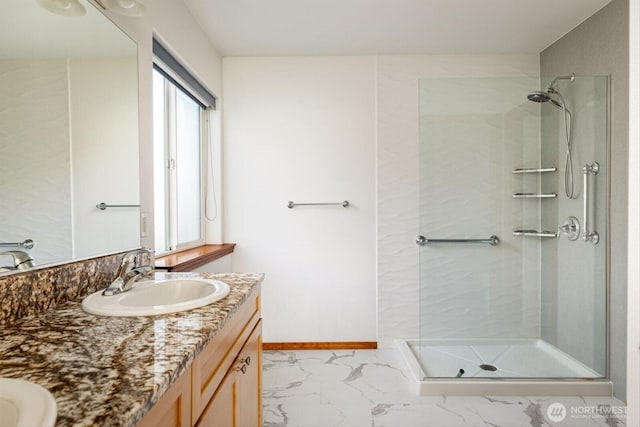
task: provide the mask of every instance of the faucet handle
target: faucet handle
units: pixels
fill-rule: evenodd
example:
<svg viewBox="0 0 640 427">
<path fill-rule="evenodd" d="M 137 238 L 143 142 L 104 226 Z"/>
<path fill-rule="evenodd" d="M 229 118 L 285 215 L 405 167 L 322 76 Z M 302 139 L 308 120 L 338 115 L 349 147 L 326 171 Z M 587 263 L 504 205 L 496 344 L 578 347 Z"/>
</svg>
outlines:
<svg viewBox="0 0 640 427">
<path fill-rule="evenodd" d="M 147 248 L 141 248 L 137 253 L 135 261 L 136 267 L 149 266 L 153 266 L 154 262 L 154 253 L 156 252 Z"/>
<path fill-rule="evenodd" d="M 144 260 L 143 258 L 145 255 L 149 256 L 148 264 L 153 264 L 151 257 L 155 252 L 151 250 L 146 248 L 141 248 L 125 253 L 123 257 L 121 265 L 124 266 L 133 263 L 135 267 L 141 265 Z"/>
</svg>

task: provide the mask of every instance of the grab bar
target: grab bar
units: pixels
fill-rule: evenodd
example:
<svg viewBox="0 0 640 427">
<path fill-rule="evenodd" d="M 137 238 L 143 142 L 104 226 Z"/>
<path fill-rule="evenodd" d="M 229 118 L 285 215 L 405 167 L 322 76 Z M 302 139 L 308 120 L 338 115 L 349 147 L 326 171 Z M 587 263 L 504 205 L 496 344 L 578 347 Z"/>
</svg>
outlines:
<svg viewBox="0 0 640 427">
<path fill-rule="evenodd" d="M 33 248 L 34 246 L 34 241 L 31 239 L 27 239 L 22 242 L 0 243 L 0 247 L 7 248 L 16 247 L 23 248 L 28 250 Z"/>
<path fill-rule="evenodd" d="M 140 205 L 109 205 L 103 202 L 100 203 L 96 205 L 96 209 L 97 208 L 101 210 L 105 210 L 108 208 L 121 208 L 136 207 L 140 207 Z"/>
<path fill-rule="evenodd" d="M 349 206 L 349 202 L 345 200 L 346 201 L 338 202 L 331 202 L 309 203 L 294 203 L 293 201 L 289 201 L 287 207 L 291 209 L 297 206 L 341 206 L 345 208 Z"/>
<path fill-rule="evenodd" d="M 416 237 L 416 244 L 420 246 L 424 246 L 428 244 L 441 243 L 474 243 L 489 244 L 492 246 L 496 246 L 500 243 L 500 239 L 497 236 L 493 235 L 486 239 L 428 239 L 421 235 Z"/>
<path fill-rule="evenodd" d="M 589 199 L 589 175 L 597 175 L 600 169 L 599 163 L 595 161 L 592 165 L 586 164 L 585 165 L 582 170 L 583 176 L 583 225 L 584 229 L 582 238 L 586 242 L 590 242 L 596 245 L 599 241 L 599 237 L 598 233 L 590 229 L 589 206 L 590 206 Z"/>
</svg>

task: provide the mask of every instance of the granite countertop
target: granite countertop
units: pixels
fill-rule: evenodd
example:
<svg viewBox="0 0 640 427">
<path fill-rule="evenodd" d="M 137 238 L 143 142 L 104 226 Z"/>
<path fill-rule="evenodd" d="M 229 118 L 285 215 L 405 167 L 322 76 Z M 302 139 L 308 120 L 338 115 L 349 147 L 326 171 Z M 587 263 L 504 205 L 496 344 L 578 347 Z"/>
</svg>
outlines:
<svg viewBox="0 0 640 427">
<path fill-rule="evenodd" d="M 131 426 L 136 424 L 245 301 L 262 279 L 263 274 L 243 273 L 224 274 L 172 273 L 156 273 L 156 278 L 185 277 L 203 277 L 220 280 L 230 285 L 231 291 L 227 297 L 210 305 L 184 312 L 150 317 L 105 317 L 88 314 L 81 309 L 80 300 L 68 303 L 39 315 L 25 317 L 11 324 L 3 326 L 0 332 L 0 377 L 25 379 L 37 383 L 50 391 L 56 399 L 58 410 L 57 426 Z"/>
</svg>

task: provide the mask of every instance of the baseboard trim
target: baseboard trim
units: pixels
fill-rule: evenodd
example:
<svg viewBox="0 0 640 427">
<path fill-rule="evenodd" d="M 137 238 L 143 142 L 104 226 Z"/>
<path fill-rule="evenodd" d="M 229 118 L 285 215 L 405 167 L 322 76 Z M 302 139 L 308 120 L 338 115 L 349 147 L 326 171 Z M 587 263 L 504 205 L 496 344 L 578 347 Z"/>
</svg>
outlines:
<svg viewBox="0 0 640 427">
<path fill-rule="evenodd" d="M 378 344 L 375 341 L 371 342 L 263 342 L 263 350 L 271 351 L 276 350 L 363 350 L 378 349 Z"/>
</svg>

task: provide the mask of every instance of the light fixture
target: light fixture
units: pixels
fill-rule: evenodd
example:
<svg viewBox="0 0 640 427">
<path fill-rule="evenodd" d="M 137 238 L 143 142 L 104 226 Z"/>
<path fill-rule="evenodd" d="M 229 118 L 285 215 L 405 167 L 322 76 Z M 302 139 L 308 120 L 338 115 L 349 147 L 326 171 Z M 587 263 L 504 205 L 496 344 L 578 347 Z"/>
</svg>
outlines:
<svg viewBox="0 0 640 427">
<path fill-rule="evenodd" d="M 37 0 L 38 4 L 45 9 L 53 13 L 64 16 L 82 16 L 86 14 L 86 10 L 79 2 L 79 0 Z"/>
<path fill-rule="evenodd" d="M 137 0 L 101 0 L 101 3 L 104 4 L 105 8 L 111 11 L 122 15 L 131 16 L 139 16 L 143 15 L 145 11 L 145 7 Z"/>
</svg>

